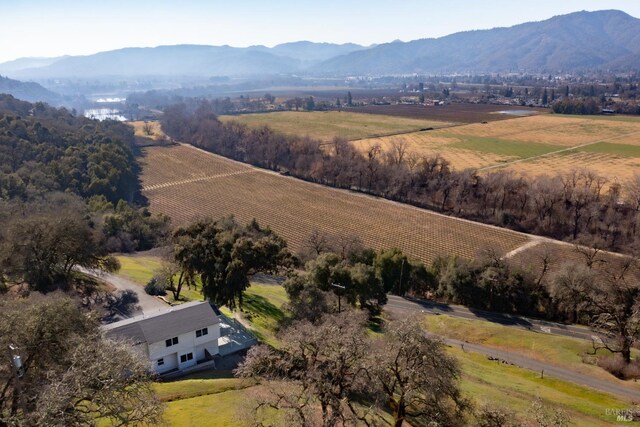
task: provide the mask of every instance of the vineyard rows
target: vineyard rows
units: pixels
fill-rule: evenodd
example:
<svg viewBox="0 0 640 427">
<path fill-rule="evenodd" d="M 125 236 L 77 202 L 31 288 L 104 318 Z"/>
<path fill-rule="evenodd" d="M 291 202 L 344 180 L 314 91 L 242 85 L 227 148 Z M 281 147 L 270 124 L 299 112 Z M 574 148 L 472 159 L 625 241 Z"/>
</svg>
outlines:
<svg viewBox="0 0 640 427">
<path fill-rule="evenodd" d="M 144 172 L 143 181 L 143 187 L 151 187 L 177 181 L 208 177 L 243 171 L 252 170 L 249 166 L 234 162 L 211 162 L 204 156 L 194 156 L 182 157 L 179 150 L 176 151 L 177 146 L 169 146 L 167 147 L 155 147 L 147 151 L 143 151 L 143 155 L 140 161 Z M 150 155 L 153 162 L 153 167 L 147 167 Z M 168 167 L 155 167 L 159 164 L 162 165 L 168 165 Z"/>
<path fill-rule="evenodd" d="M 492 248 L 505 253 L 526 243 L 529 237 L 519 233 L 440 215 L 427 211 L 371 197 L 325 187 L 249 167 L 185 146 L 167 148 L 153 147 L 146 149 L 143 176 L 144 195 L 149 199 L 151 211 L 165 213 L 172 217 L 175 224 L 184 224 L 197 218 L 208 216 L 216 218 L 231 214 L 242 224 L 254 218 L 263 225 L 268 225 L 287 240 L 294 251 L 300 250 L 308 236 L 316 229 L 331 234 L 358 236 L 365 245 L 379 250 L 397 247 L 414 257 L 430 263 L 437 255 L 450 254 L 468 258 L 474 257 L 483 249 Z M 257 173 L 223 174 L 219 172 L 240 169 L 250 169 Z M 203 173 L 210 179 L 193 179 Z"/>
</svg>

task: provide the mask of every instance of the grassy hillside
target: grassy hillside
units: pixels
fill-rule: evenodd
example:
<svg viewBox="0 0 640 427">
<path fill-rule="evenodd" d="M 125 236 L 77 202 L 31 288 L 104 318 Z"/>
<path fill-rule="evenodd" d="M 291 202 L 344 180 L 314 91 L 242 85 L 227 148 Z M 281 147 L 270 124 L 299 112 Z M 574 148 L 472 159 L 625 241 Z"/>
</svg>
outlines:
<svg viewBox="0 0 640 427">
<path fill-rule="evenodd" d="M 459 360 L 463 369 L 461 387 L 477 406 L 498 403 L 509 408 L 522 416 L 527 414 L 533 400 L 539 397 L 549 405 L 558 405 L 571 414 L 574 424 L 582 426 L 596 426 L 613 425 L 614 417 L 606 415 L 607 409 L 624 408 L 628 404 L 612 396 L 548 377 L 541 379 L 539 374 L 489 360 L 483 356 L 449 347 L 449 352 Z M 167 403 L 166 420 L 172 425 L 207 425 L 204 420 L 216 413 L 222 426 L 251 425 L 250 419 L 237 416 L 251 411 L 252 396 L 261 389 L 255 382 L 233 378 L 230 372 L 195 374 L 186 379 L 155 385 L 159 397 Z M 582 363 L 582 355 L 590 349 L 589 343 L 585 341 L 510 328 L 486 322 L 465 320 L 443 315 L 424 317 L 426 330 L 441 335 L 507 350 L 615 382 L 619 382 L 600 368 Z M 253 283 L 246 293 L 243 311 L 234 314 L 263 342 L 277 347 L 277 326 L 285 315 L 283 306 L 288 300 L 283 286 Z M 145 255 L 119 256 L 122 267 L 121 274 L 143 284 L 161 264 L 159 257 Z"/>
<path fill-rule="evenodd" d="M 459 360 L 463 369 L 461 388 L 477 407 L 487 404 L 497 404 L 508 408 L 520 416 L 528 416 L 533 401 L 539 397 L 547 405 L 563 407 L 571 416 L 575 426 L 601 426 L 614 425 L 615 417 L 606 414 L 607 409 L 624 409 L 628 404 L 614 397 L 573 384 L 547 377 L 541 380 L 540 374 L 489 360 L 483 356 L 463 351 L 457 348 L 448 348 L 449 352 Z M 254 397 L 262 388 L 252 381 L 233 378 L 229 372 L 197 374 L 186 379 L 157 384 L 156 389 L 160 398 L 167 404 L 165 419 L 171 425 L 207 426 L 215 416 L 217 426 L 251 426 L 253 421 L 248 417 L 254 404 Z M 463 336 L 470 341 L 521 351 L 529 355 L 533 347 L 556 362 L 574 367 L 580 363 L 575 354 L 583 350 L 584 344 L 570 339 L 514 330 L 502 331 L 503 327 L 483 322 L 470 322 L 439 316 L 428 316 L 425 321 L 428 328 L 436 333 L 449 331 L 448 335 Z M 240 316 L 249 327 L 264 342 L 277 346 L 276 337 L 278 322 L 284 315 L 282 306 L 287 300 L 284 289 L 277 285 L 253 284 L 246 293 L 245 307 Z M 278 415 L 274 412 L 271 422 L 277 422 Z"/>
<path fill-rule="evenodd" d="M 514 328 L 488 322 L 467 320 L 444 315 L 435 316 L 427 315 L 424 319 L 425 328 L 432 333 L 442 336 L 504 350 L 544 362 L 568 368 L 587 375 L 634 388 L 639 386 L 635 383 L 627 382 L 619 380 L 601 368 L 590 362 L 595 362 L 594 357 L 588 354 L 593 350 L 591 342 L 583 340 Z M 598 355 L 605 356 L 605 352 Z"/>
<path fill-rule="evenodd" d="M 547 377 L 541 379 L 540 374 L 490 360 L 485 357 L 474 353 L 466 353 L 459 349 L 449 349 L 450 353 L 460 361 L 463 372 L 461 387 L 477 406 L 488 404 L 509 408 L 519 416 L 530 416 L 531 404 L 536 398 L 540 398 L 545 404 L 561 408 L 569 413 L 575 426 L 600 426 L 615 425 L 615 416 L 607 415 L 607 410 L 628 408 L 629 404 L 609 395 L 567 382 Z"/>
</svg>

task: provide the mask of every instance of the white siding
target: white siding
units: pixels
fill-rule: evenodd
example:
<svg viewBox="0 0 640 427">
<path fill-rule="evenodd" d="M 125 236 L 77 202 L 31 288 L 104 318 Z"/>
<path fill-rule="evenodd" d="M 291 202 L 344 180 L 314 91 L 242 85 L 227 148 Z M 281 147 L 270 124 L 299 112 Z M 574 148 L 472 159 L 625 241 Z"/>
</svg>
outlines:
<svg viewBox="0 0 640 427">
<path fill-rule="evenodd" d="M 159 373 L 167 372 L 174 369 L 178 368 L 178 357 L 176 353 L 175 353 L 164 356 L 162 359 L 164 361 L 164 365 L 158 365 L 158 359 L 152 360 L 152 366 L 155 371 Z"/>
<path fill-rule="evenodd" d="M 160 373 L 176 368 L 183 369 L 195 365 L 198 360 L 204 359 L 204 348 L 206 348 L 212 356 L 218 353 L 217 341 L 220 336 L 220 328 L 219 324 L 207 326 L 208 334 L 200 337 L 196 337 L 195 330 L 178 336 L 178 344 L 167 347 L 166 340 L 149 344 L 148 349 L 149 353 L 149 357 L 155 370 Z M 193 359 L 181 363 L 180 356 L 188 354 L 193 353 Z M 165 364 L 158 367 L 156 361 L 161 358 L 165 359 Z M 167 362 L 175 360 L 176 365 L 168 367 Z M 170 339 L 174 337 L 166 337 L 166 339 Z"/>
</svg>

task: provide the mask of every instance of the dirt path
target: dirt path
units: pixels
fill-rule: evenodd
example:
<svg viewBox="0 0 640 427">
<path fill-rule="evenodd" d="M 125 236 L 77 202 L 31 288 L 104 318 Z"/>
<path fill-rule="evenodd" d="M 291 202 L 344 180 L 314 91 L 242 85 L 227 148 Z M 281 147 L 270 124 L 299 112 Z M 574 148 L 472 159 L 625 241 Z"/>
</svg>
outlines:
<svg viewBox="0 0 640 427">
<path fill-rule="evenodd" d="M 544 242 L 546 240 L 542 238 L 536 238 L 532 235 L 532 240 L 511 251 L 507 253 L 503 256 L 504 259 L 508 259 L 513 257 L 519 253 L 520 253 L 536 246 Z"/>
<path fill-rule="evenodd" d="M 244 170 L 222 174 L 220 174 L 193 178 L 185 180 L 167 182 L 165 183 L 151 185 L 142 187 L 142 191 L 146 191 L 169 187 L 173 186 L 186 184 L 203 181 L 212 180 L 218 178 L 222 178 L 237 175 L 249 173 L 255 173 L 259 170 L 251 169 Z"/>
</svg>

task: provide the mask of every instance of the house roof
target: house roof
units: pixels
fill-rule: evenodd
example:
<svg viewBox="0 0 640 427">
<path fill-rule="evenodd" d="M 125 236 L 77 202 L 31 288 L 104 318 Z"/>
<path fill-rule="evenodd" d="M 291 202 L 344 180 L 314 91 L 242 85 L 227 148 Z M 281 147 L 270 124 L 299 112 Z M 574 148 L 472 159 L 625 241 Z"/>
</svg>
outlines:
<svg viewBox="0 0 640 427">
<path fill-rule="evenodd" d="M 135 344 L 160 342 L 173 337 L 209 326 L 220 323 L 220 320 L 208 302 L 191 302 L 173 307 L 171 310 L 151 316 L 140 316 L 120 321 L 104 326 L 107 336 L 128 338 L 133 340 Z"/>
</svg>

